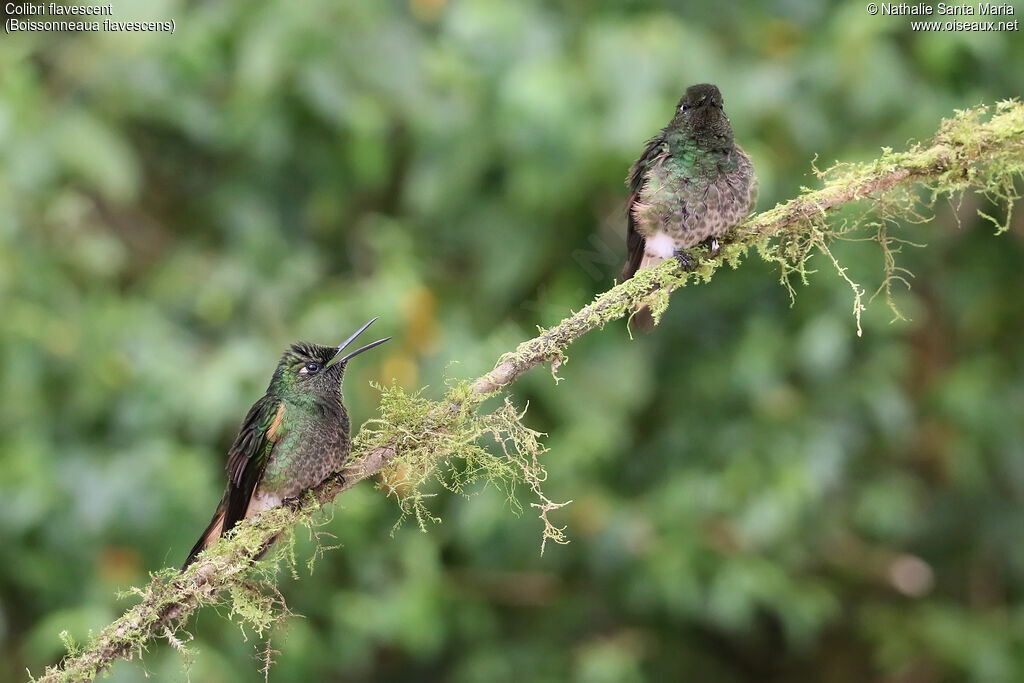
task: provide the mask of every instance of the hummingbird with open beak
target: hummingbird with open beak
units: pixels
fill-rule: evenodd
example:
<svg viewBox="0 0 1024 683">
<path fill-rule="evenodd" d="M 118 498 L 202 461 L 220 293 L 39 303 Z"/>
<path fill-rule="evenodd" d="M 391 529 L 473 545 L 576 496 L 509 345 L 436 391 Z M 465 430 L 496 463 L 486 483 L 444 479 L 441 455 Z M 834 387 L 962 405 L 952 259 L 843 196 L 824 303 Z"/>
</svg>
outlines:
<svg viewBox="0 0 1024 683">
<path fill-rule="evenodd" d="M 199 554 L 241 521 L 294 498 L 340 470 L 351 453 L 350 422 L 343 401 L 341 386 L 347 363 L 354 357 L 387 341 L 390 337 L 377 340 L 346 354 L 344 350 L 378 318 L 372 318 L 337 347 L 298 342 L 283 354 L 264 396 L 251 407 L 228 453 L 226 490 L 210 523 L 188 555 L 182 570 L 194 562 Z"/>
</svg>

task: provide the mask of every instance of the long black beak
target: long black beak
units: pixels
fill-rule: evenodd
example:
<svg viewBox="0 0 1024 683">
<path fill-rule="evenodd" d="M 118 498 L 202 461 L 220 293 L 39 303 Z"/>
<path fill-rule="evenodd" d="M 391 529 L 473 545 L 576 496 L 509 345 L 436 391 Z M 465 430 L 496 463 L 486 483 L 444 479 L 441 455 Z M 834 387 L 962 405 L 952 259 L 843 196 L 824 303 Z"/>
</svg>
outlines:
<svg viewBox="0 0 1024 683">
<path fill-rule="evenodd" d="M 379 318 L 375 317 L 362 326 L 340 345 L 336 354 L 327 364 L 326 368 L 336 364 L 344 364 L 353 357 L 360 354 L 389 340 L 391 337 L 380 339 L 355 350 L 343 356 L 342 351 L 348 346 L 374 322 Z"/>
</svg>

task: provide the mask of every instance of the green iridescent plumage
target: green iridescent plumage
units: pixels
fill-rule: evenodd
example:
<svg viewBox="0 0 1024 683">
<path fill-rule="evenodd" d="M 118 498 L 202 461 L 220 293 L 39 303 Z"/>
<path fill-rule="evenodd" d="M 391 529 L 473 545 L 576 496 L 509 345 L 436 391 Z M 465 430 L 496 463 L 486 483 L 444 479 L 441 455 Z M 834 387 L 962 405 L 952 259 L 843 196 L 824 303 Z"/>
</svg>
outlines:
<svg viewBox="0 0 1024 683">
<path fill-rule="evenodd" d="M 226 468 L 228 481 L 225 493 L 209 525 L 190 552 L 182 569 L 188 567 L 204 549 L 244 518 L 255 515 L 301 493 L 341 469 L 350 452 L 350 423 L 342 399 L 341 385 L 348 359 L 389 339 L 378 340 L 343 356 L 342 350 L 371 324 L 373 319 L 337 347 L 303 343 L 294 344 L 282 357 L 264 396 L 251 407 L 234 442 L 229 450 Z"/>
</svg>

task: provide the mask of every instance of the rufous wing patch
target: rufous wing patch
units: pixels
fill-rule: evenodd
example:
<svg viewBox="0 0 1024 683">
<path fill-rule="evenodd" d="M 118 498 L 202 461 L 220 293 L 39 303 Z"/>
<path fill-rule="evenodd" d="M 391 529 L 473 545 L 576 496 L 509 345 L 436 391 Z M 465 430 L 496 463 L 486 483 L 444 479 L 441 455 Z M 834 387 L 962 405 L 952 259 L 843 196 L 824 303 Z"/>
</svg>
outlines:
<svg viewBox="0 0 1024 683">
<path fill-rule="evenodd" d="M 217 514 L 204 534 L 202 548 L 209 548 L 222 534 L 225 510 L 218 510 Z"/>
<path fill-rule="evenodd" d="M 277 412 L 268 429 L 266 435 L 267 440 L 271 442 L 276 442 L 283 422 L 285 411 L 285 405 L 282 401 L 279 405 Z"/>
</svg>

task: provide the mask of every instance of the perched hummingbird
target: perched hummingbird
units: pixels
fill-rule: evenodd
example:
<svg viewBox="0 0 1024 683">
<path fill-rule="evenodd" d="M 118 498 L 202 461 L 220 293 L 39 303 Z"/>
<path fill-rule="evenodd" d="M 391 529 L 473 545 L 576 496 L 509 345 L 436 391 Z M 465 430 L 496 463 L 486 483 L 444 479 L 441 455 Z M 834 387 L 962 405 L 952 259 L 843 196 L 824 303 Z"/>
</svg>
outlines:
<svg viewBox="0 0 1024 683">
<path fill-rule="evenodd" d="M 182 568 L 187 568 L 201 552 L 242 520 L 294 498 L 341 469 L 350 453 L 350 423 L 342 399 L 341 385 L 347 362 L 353 357 L 387 341 L 390 337 L 375 341 L 342 356 L 343 350 L 374 322 L 374 317 L 337 347 L 298 342 L 283 354 L 264 396 L 251 407 L 229 452 L 226 468 L 228 480 L 227 489 L 209 525 L 190 552 Z"/>
<path fill-rule="evenodd" d="M 735 142 L 730 122 L 723 110 L 723 99 L 718 88 L 711 84 L 698 84 L 689 87 L 679 102 L 674 117 L 660 133 L 649 141 L 642 155 L 631 168 L 627 180 L 630 192 L 627 204 L 627 260 L 619 280 L 628 280 L 641 268 L 649 267 L 675 255 L 687 268 L 692 264 L 685 250 L 711 239 L 711 250 L 717 250 L 717 239 L 751 212 L 756 199 L 757 186 L 750 160 Z M 655 324 L 647 305 L 640 305 L 631 318 L 631 325 L 648 333 Z"/>
</svg>

